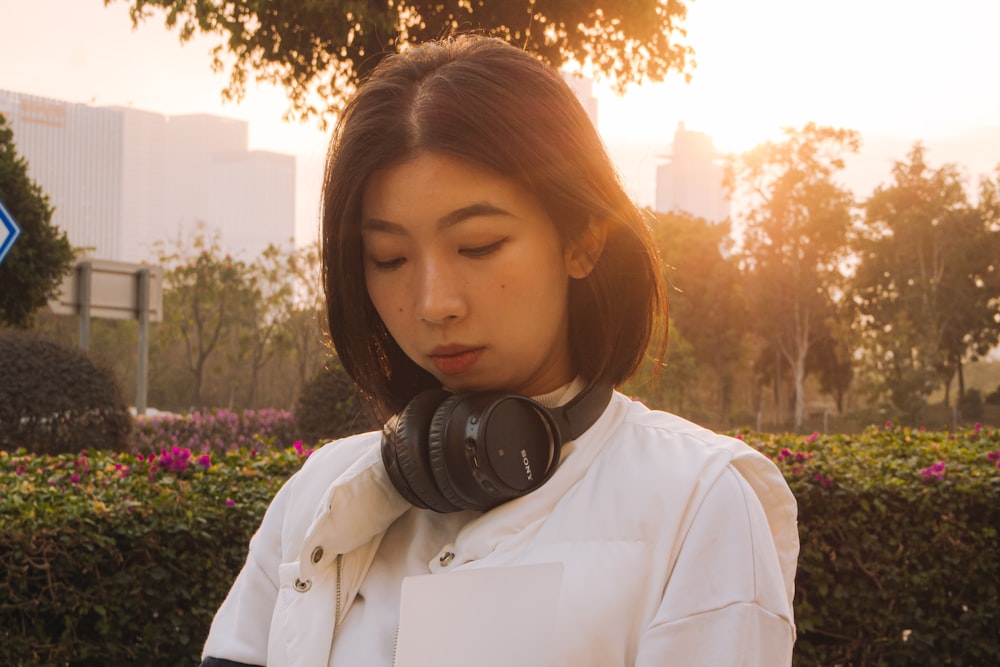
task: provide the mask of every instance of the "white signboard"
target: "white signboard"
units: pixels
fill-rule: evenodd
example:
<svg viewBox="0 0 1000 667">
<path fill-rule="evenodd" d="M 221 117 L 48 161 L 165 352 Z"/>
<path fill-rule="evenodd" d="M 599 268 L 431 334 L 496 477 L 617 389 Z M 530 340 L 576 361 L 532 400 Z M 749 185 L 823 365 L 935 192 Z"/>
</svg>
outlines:
<svg viewBox="0 0 1000 667">
<path fill-rule="evenodd" d="M 148 317 L 150 322 L 162 322 L 162 267 L 97 259 L 89 259 L 78 262 L 75 269 L 64 279 L 57 297 L 48 304 L 55 314 L 74 315 L 81 312 L 81 292 L 86 290 L 87 286 L 80 283 L 83 265 L 90 265 L 89 301 L 89 315 L 95 318 L 122 319 L 138 319 L 140 298 L 138 272 L 145 268 L 149 273 Z"/>
</svg>

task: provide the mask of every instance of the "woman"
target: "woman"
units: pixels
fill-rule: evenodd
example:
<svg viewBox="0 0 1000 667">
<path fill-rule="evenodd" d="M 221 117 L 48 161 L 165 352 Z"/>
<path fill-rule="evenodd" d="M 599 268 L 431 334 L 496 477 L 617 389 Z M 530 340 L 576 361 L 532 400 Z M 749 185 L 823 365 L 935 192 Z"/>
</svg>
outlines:
<svg viewBox="0 0 1000 667">
<path fill-rule="evenodd" d="M 343 439 L 319 449 L 276 496 L 250 546 L 248 561 L 214 620 L 204 651 L 205 665 L 392 665 L 397 640 L 446 608 L 444 583 L 467 582 L 448 573 L 500 577 L 509 591 L 525 591 L 520 566 L 551 564 L 536 595 L 465 602 L 452 636 L 491 631 L 480 622 L 496 607 L 554 610 L 538 640 L 550 665 L 790 665 L 794 631 L 791 602 L 798 545 L 795 502 L 775 465 L 749 447 L 611 392 L 637 369 L 665 306 L 659 264 L 643 215 L 628 199 L 588 117 L 559 75 L 530 56 L 494 39 L 468 36 L 415 47 L 382 63 L 343 111 L 331 145 L 324 188 L 323 251 L 330 332 L 340 359 L 385 430 Z M 402 615 L 404 580 L 442 586 L 440 595 L 416 603 L 417 617 Z M 456 655 L 457 663 L 485 664 L 483 655 Z"/>
</svg>

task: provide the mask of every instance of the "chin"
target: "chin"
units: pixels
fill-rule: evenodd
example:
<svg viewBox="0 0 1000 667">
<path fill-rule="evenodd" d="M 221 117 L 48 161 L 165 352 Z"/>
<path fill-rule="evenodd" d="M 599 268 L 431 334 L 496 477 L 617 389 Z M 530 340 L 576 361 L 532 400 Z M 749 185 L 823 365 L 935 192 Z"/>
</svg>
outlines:
<svg viewBox="0 0 1000 667">
<path fill-rule="evenodd" d="M 475 379 L 471 377 L 460 378 L 456 377 L 446 377 L 441 380 L 444 388 L 453 393 L 492 392 L 509 392 L 502 383 L 492 382 L 481 379 Z"/>
</svg>

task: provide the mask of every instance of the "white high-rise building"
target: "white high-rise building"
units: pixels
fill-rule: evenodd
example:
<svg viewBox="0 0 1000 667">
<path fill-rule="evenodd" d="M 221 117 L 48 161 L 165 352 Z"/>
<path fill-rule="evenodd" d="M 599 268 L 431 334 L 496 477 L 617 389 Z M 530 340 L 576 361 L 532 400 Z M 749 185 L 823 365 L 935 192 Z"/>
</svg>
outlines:
<svg viewBox="0 0 1000 667">
<path fill-rule="evenodd" d="M 672 152 L 668 163 L 657 166 L 655 211 L 664 212 L 683 211 L 711 222 L 721 222 L 730 216 L 730 204 L 723 185 L 724 169 L 720 155 L 709 136 L 703 133 L 687 130 L 682 121 L 675 132 Z"/>
<path fill-rule="evenodd" d="M 0 90 L 0 110 L 13 131 L 17 153 L 27 161 L 29 176 L 41 186 L 55 209 L 52 223 L 65 230 L 71 243 L 91 257 L 133 262 L 152 260 L 154 243 L 189 237 L 200 223 L 209 233 L 217 231 L 226 250 L 249 259 L 270 244 L 291 245 L 295 231 L 295 156 L 248 149 L 247 122 L 209 115 L 170 116 L 122 107 L 96 107 Z"/>
</svg>

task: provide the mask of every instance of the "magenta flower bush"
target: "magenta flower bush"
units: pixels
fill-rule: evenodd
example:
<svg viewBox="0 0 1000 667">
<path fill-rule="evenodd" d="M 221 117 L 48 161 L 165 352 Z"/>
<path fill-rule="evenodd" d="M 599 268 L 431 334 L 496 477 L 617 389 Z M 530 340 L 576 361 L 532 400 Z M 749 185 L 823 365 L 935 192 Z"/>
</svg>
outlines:
<svg viewBox="0 0 1000 667">
<path fill-rule="evenodd" d="M 1000 448 L 1000 430 L 977 424 L 969 429 L 952 433 L 894 425 L 887 421 L 883 427 L 872 427 L 862 434 L 846 435 L 842 434 L 822 435 L 815 432 L 807 436 L 788 434 L 760 434 L 747 431 L 735 435 L 769 456 L 782 469 L 793 488 L 800 483 L 815 483 L 829 489 L 842 480 L 853 488 L 916 483 L 924 485 L 953 478 L 956 484 L 965 484 L 994 479 L 1000 484 Z"/>
<path fill-rule="evenodd" d="M 0 570 L 10 575 L 0 580 L 0 665 L 165 665 L 198 664 L 198 654 L 213 614 L 245 559 L 247 545 L 268 503 L 286 479 L 300 467 L 307 454 L 292 447 L 201 452 L 175 445 L 151 453 L 90 450 L 71 455 L 32 455 L 24 450 L 0 453 Z"/>
<path fill-rule="evenodd" d="M 135 451 L 149 453 L 177 447 L 199 453 L 228 451 L 241 448 L 288 448 L 297 440 L 294 419 L 291 412 L 272 409 L 250 410 L 237 412 L 220 409 L 208 411 L 196 411 L 189 415 L 146 416 L 137 418 L 132 440 Z"/>
</svg>

